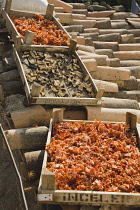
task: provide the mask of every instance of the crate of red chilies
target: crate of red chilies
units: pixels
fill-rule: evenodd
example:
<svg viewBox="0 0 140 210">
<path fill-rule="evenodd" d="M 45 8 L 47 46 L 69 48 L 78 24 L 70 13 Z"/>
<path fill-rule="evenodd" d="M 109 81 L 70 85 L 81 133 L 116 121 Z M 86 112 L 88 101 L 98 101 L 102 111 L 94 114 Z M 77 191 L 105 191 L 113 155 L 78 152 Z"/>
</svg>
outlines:
<svg viewBox="0 0 140 210">
<path fill-rule="evenodd" d="M 46 14 L 45 15 L 41 14 L 37 14 L 33 12 L 28 12 L 16 10 L 11 9 L 11 6 L 12 0 L 8 1 L 6 1 L 6 7 L 1 9 L 1 14 L 3 22 L 7 29 L 14 43 L 17 50 L 20 51 L 21 47 L 25 47 L 25 49 L 27 44 L 29 46 L 27 47 L 36 46 L 42 47 L 51 46 L 55 47 L 59 46 L 63 48 L 68 48 L 71 46 L 71 42 L 70 37 L 66 30 L 65 30 L 61 24 L 53 15 L 53 6 L 49 4 L 46 10 Z"/>
<path fill-rule="evenodd" d="M 93 120 L 95 121 L 73 121 L 63 120 L 62 110 L 55 109 L 53 112 L 54 117 L 51 121 L 46 146 L 38 192 L 38 201 L 46 203 L 56 203 L 80 205 L 95 205 L 108 204 L 132 206 L 140 206 L 140 162 L 139 139 L 140 133 L 136 120 L 136 116 L 130 113 L 126 113 L 126 122 L 104 122 Z"/>
</svg>

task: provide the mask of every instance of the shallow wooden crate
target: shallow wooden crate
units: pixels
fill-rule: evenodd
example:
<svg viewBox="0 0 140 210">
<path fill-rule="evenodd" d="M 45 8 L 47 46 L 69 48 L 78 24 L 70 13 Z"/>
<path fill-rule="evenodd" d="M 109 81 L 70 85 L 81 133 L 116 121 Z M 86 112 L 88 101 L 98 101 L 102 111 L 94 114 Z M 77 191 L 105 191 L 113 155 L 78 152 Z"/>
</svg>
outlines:
<svg viewBox="0 0 140 210">
<path fill-rule="evenodd" d="M 19 17 L 34 18 L 34 16 L 36 13 L 31 12 L 27 12 L 15 10 L 12 10 L 11 7 L 12 0 L 7 0 L 6 3 L 6 7 L 1 9 L 1 14 L 3 22 L 3 23 L 6 27 L 14 43 L 17 50 L 20 51 L 21 47 L 22 46 L 26 45 L 21 37 L 20 33 L 17 30 L 15 26 L 10 17 L 10 16 Z M 57 26 L 57 27 L 63 31 L 63 33 L 67 34 L 69 37 L 70 39 L 70 36 L 66 30 L 65 30 L 61 24 L 53 15 L 53 5 L 48 4 L 48 9 L 47 7 L 46 13 L 45 15 L 41 15 L 43 16 L 47 19 L 53 21 Z M 39 45 L 41 47 L 43 48 L 48 46 L 50 45 Z M 60 46 L 63 48 L 70 48 L 67 46 Z M 32 44 L 28 44 L 28 46 L 32 47 L 32 45 Z M 70 46 L 71 44 L 73 42 L 70 42 Z M 54 48 L 58 46 L 53 46 Z M 34 46 L 38 46 L 38 45 L 33 45 Z"/>
<path fill-rule="evenodd" d="M 55 175 L 46 168 L 47 158 L 47 151 L 45 151 L 43 163 L 42 168 L 39 185 L 37 198 L 39 203 L 59 204 L 80 205 L 89 205 L 93 206 L 106 205 L 113 205 L 136 206 L 140 206 L 140 193 L 128 193 L 112 192 L 92 191 L 88 191 L 66 190 L 55 190 Z M 129 124 L 131 129 L 136 131 L 138 146 L 140 149 L 140 133 L 139 126 L 136 122 L 136 116 L 130 113 L 126 113 L 126 123 Z M 51 119 L 50 124 L 47 141 L 47 145 L 50 142 L 51 138 L 52 128 L 52 124 L 54 123 L 61 122 L 65 122 L 69 120 L 63 120 L 63 110 L 55 109 L 53 110 L 54 118 Z M 86 123 L 91 123 L 91 121 L 86 121 Z M 108 122 L 111 123 L 117 123 L 115 122 Z"/>
<path fill-rule="evenodd" d="M 51 47 L 44 48 L 37 46 L 36 47 L 22 46 L 20 52 L 17 52 L 17 51 L 13 45 L 13 53 L 21 78 L 24 88 L 28 101 L 31 104 L 41 104 L 52 105 L 77 106 L 83 106 L 87 105 L 94 106 L 99 106 L 101 103 L 100 98 L 101 96 L 94 82 L 94 81 L 89 73 L 81 60 L 76 52 L 74 54 L 82 71 L 82 72 L 85 76 L 88 75 L 95 97 L 96 98 L 84 97 L 86 98 L 70 97 L 32 97 L 31 93 L 25 74 L 25 65 L 23 68 L 23 64 L 21 62 L 20 54 L 23 52 L 27 51 L 34 50 L 42 52 L 54 52 L 54 53 L 58 52 L 63 53 L 69 55 L 69 49 L 59 47 L 55 48 L 50 46 Z"/>
</svg>

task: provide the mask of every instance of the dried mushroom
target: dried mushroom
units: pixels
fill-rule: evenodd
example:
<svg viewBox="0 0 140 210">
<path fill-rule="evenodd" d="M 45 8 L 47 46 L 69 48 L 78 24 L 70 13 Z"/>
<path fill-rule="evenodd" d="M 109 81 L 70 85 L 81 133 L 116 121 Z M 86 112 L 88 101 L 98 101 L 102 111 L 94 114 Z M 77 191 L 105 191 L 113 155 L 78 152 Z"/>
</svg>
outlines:
<svg viewBox="0 0 140 210">
<path fill-rule="evenodd" d="M 40 92 L 40 96 L 45 97 L 46 95 L 56 97 L 76 97 L 81 98 L 94 97 L 93 89 L 91 84 L 89 75 L 84 75 L 78 64 L 78 61 L 74 55 L 71 56 L 66 54 L 60 53 L 39 52 L 35 51 L 31 51 L 27 52 L 24 52 L 21 57 L 22 61 L 23 64 L 26 65 L 25 74 L 31 90 L 32 84 L 34 81 L 38 83 L 44 87 L 41 93 Z"/>
</svg>

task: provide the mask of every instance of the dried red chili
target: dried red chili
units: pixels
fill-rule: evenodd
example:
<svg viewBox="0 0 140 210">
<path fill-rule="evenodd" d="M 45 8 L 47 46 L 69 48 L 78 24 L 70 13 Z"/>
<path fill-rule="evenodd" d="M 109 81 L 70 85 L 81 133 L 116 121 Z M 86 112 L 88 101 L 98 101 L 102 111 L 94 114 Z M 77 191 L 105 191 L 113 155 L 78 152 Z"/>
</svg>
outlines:
<svg viewBox="0 0 140 210">
<path fill-rule="evenodd" d="M 82 190 L 103 191 L 124 192 L 128 192 L 135 193 L 140 192 L 140 153 L 136 145 L 136 137 L 135 133 L 131 131 L 127 125 L 123 123 L 113 124 L 107 123 L 103 123 L 99 121 L 95 121 L 92 123 L 88 124 L 76 122 L 69 122 L 54 124 L 53 127 L 53 136 L 50 144 L 46 146 L 49 156 L 50 161 L 46 164 L 48 169 L 56 174 L 56 188 L 60 190 Z"/>
<path fill-rule="evenodd" d="M 36 13 L 35 18 L 29 18 L 21 17 L 19 18 L 15 17 L 11 17 L 12 20 L 17 30 L 21 35 L 23 41 L 27 30 L 31 31 L 35 33 L 34 39 L 32 44 L 35 45 L 45 45 L 64 46 L 69 46 L 70 44 L 70 39 L 67 34 L 63 33 L 63 31 L 58 28 L 56 24 L 52 21 L 46 19 L 41 15 L 37 14 Z"/>
</svg>

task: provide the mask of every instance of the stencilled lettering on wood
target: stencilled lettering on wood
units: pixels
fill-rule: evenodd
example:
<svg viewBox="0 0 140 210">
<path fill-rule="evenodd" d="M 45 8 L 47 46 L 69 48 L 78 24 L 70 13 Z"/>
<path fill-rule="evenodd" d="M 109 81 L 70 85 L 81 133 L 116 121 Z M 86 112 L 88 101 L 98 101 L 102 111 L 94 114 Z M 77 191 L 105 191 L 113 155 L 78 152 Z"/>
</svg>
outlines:
<svg viewBox="0 0 140 210">
<path fill-rule="evenodd" d="M 102 203 L 115 204 L 129 204 L 131 200 L 130 196 L 126 195 L 107 194 L 88 193 L 64 193 L 62 197 L 62 201 L 65 202 L 69 202 L 86 203 L 100 203 L 98 204 Z"/>
</svg>

